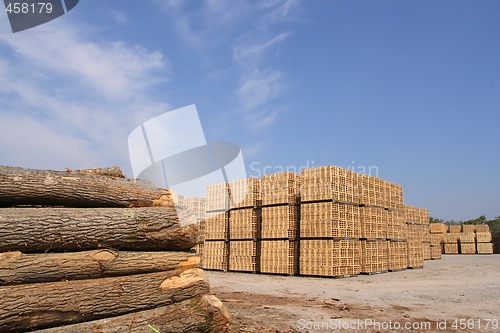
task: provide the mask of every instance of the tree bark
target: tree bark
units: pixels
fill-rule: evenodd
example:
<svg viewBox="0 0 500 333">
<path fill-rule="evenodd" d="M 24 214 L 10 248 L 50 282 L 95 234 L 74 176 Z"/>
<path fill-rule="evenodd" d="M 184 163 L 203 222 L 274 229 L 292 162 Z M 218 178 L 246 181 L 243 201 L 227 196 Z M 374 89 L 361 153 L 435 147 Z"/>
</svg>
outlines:
<svg viewBox="0 0 500 333">
<path fill-rule="evenodd" d="M 40 333 L 79 333 L 83 332 L 104 333 L 122 333 L 126 332 L 143 333 L 153 333 L 155 329 L 162 333 L 173 333 L 226 332 L 229 324 L 229 312 L 223 307 L 222 302 L 212 295 L 206 295 L 163 307 L 129 314 L 121 316 L 48 329 L 35 332 Z"/>
<path fill-rule="evenodd" d="M 24 254 L 19 251 L 0 253 L 0 285 L 10 285 L 15 284 L 49 282 L 65 280 L 76 280 L 129 275 L 175 270 L 185 270 L 194 268 L 199 266 L 199 257 L 191 252 L 121 252 L 104 249 L 100 250 L 70 253 L 30 254 Z"/>
<path fill-rule="evenodd" d="M 0 332 L 14 332 L 39 328 L 44 328 L 105 318 L 169 305 L 209 293 L 209 285 L 207 279 L 202 270 L 196 269 L 181 271 L 173 271 L 98 279 L 42 283 L 0 287 Z"/>
<path fill-rule="evenodd" d="M 63 171 L 37 170 L 0 166 L 0 207 L 9 207 L 19 205 L 42 205 L 76 207 L 139 207 L 162 206 L 173 206 L 171 191 L 158 189 L 148 182 L 132 179 L 124 179 L 117 177 L 112 177 L 101 172 L 71 171 L 73 170 Z"/>
<path fill-rule="evenodd" d="M 0 252 L 17 251 L 28 253 L 94 250 L 100 248 L 112 248 L 120 250 L 162 251 L 191 249 L 196 244 L 197 232 L 196 224 L 181 227 L 175 207 L 151 207 L 149 208 L 9 208 L 0 209 Z"/>
</svg>

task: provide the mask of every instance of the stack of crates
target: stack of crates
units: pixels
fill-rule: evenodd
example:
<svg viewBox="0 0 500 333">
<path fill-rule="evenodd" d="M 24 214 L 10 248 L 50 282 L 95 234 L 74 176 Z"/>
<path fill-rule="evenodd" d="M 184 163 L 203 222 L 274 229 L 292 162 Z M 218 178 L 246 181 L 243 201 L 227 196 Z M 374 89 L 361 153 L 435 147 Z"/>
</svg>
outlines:
<svg viewBox="0 0 500 333">
<path fill-rule="evenodd" d="M 203 268 L 217 270 L 222 270 L 226 271 L 228 268 L 229 243 L 228 245 L 229 231 L 229 214 L 228 212 L 230 199 L 229 196 L 229 187 L 227 183 L 222 183 L 218 184 L 207 185 L 205 203 L 206 209 L 204 227 L 204 242 L 202 246 L 198 246 L 198 250 L 202 250 L 199 254 L 201 258 L 201 264 Z"/>
<path fill-rule="evenodd" d="M 357 176 L 359 177 L 358 184 L 358 190 L 360 197 L 359 203 L 367 206 L 384 207 L 388 206 L 387 202 L 390 200 L 390 189 L 387 185 L 388 182 L 376 177 L 362 174 Z"/>
<path fill-rule="evenodd" d="M 388 259 L 388 271 L 398 271 L 407 269 L 408 265 L 407 263 L 408 259 L 407 254 L 407 231 L 404 212 L 398 210 L 390 209 L 386 211 L 387 219 L 387 229 Z"/>
<path fill-rule="evenodd" d="M 355 275 L 360 274 L 360 258 L 361 244 L 359 240 L 360 230 L 358 174 L 350 170 L 332 166 L 327 166 L 302 170 L 300 190 L 301 197 L 299 234 L 300 238 L 299 248 L 300 254 L 299 259 L 300 275 L 338 276 Z"/>
<path fill-rule="evenodd" d="M 301 238 L 321 238 L 328 237 L 340 239 L 356 239 L 360 238 L 360 206 L 334 202 L 330 202 L 302 203 L 301 207 L 300 234 Z"/>
<path fill-rule="evenodd" d="M 348 203 L 359 203 L 360 199 L 359 195 L 358 180 L 358 174 L 353 171 L 334 166 L 324 166 L 320 167 L 303 169 L 301 173 L 301 183 L 300 187 L 301 201 L 305 202 L 331 200 Z"/>
<path fill-rule="evenodd" d="M 475 229 L 476 235 L 476 239 L 477 253 L 480 254 L 493 254 L 492 234 L 490 233 L 489 229 L 489 225 L 485 224 L 478 224 Z"/>
<path fill-rule="evenodd" d="M 449 229 L 447 234 L 445 234 L 444 241 L 444 253 L 447 254 L 459 254 L 459 244 L 461 229 L 461 225 L 451 225 L 450 224 Z"/>
<path fill-rule="evenodd" d="M 408 257 L 407 253 L 408 249 L 406 241 L 387 241 L 388 245 L 388 270 L 392 272 L 397 271 L 406 270 L 408 266 Z"/>
<path fill-rule="evenodd" d="M 389 251 L 389 243 L 385 240 L 361 240 L 360 272 L 364 274 L 368 274 L 383 273 L 388 271 L 389 267 L 388 263 Z"/>
<path fill-rule="evenodd" d="M 360 208 L 360 218 L 361 228 L 360 238 L 363 239 L 373 240 L 380 239 L 386 239 L 388 231 L 388 211 L 382 208 L 373 206 L 365 206 Z"/>
<path fill-rule="evenodd" d="M 462 232 L 460 235 L 460 253 L 463 254 L 476 254 L 476 242 L 475 225 L 470 225 L 472 224 L 466 225 L 464 224 L 462 227 Z"/>
<path fill-rule="evenodd" d="M 436 259 L 441 259 L 441 254 L 444 253 L 444 239 L 447 232 L 447 228 L 445 224 L 441 223 L 433 223 L 429 225 L 430 232 L 431 248 L 431 259 L 435 260 Z"/>
<path fill-rule="evenodd" d="M 255 178 L 248 178 L 228 183 L 230 197 L 228 238 L 229 244 L 229 264 L 228 271 L 259 272 L 260 246 L 260 234 L 261 212 L 260 208 L 261 202 L 261 179 Z"/>
<path fill-rule="evenodd" d="M 281 274 L 293 275 L 298 273 L 298 237 L 299 203 L 300 175 L 288 171 L 262 176 L 262 200 L 261 245 L 260 273 Z"/>
<path fill-rule="evenodd" d="M 405 206 L 405 219 L 407 226 L 407 244 L 408 268 L 419 268 L 423 267 L 423 259 L 430 259 L 430 240 L 429 221 L 428 212 L 426 209 L 409 206 Z"/>
<path fill-rule="evenodd" d="M 301 239 L 300 244 L 300 275 L 338 277 L 356 275 L 360 273 L 360 253 L 361 245 L 359 240 L 345 240 L 323 239 L 309 239 L 307 240 Z"/>
</svg>

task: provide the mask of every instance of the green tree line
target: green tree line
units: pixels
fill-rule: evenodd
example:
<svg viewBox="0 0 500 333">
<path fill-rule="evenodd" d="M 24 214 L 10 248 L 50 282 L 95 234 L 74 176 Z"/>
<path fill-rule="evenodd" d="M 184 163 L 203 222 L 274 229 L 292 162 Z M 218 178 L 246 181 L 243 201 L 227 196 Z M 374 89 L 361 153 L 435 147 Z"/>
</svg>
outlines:
<svg viewBox="0 0 500 333">
<path fill-rule="evenodd" d="M 430 217 L 430 221 L 431 223 L 460 224 L 488 224 L 490 229 L 491 234 L 500 234 L 500 216 L 498 216 L 494 219 L 493 220 L 489 220 L 483 215 L 475 219 L 464 221 L 458 221 L 450 220 L 446 221 L 442 219 Z"/>
</svg>

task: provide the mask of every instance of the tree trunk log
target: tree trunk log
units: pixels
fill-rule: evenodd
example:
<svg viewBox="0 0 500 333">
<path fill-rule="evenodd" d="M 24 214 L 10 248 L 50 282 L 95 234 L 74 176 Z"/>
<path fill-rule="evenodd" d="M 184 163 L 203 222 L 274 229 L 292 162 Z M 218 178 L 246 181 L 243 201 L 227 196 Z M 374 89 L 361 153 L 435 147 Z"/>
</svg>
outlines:
<svg viewBox="0 0 500 333">
<path fill-rule="evenodd" d="M 197 233 L 197 225 L 180 226 L 175 207 L 151 207 L 149 208 L 9 208 L 0 209 L 0 252 L 19 251 L 26 253 L 93 250 L 99 248 L 108 247 L 120 250 L 162 251 L 191 249 L 196 243 Z"/>
<path fill-rule="evenodd" d="M 199 266 L 199 257 L 191 252 L 121 252 L 104 249 L 100 250 L 70 253 L 30 254 L 24 254 L 19 251 L 0 253 L 0 285 L 8 285 L 24 283 L 32 283 L 49 282 L 65 280 L 76 280 L 129 275 L 175 270 L 185 270 L 194 268 Z"/>
<path fill-rule="evenodd" d="M 39 328 L 44 328 L 67 324 L 100 319 L 150 309 L 167 305 L 207 294 L 209 290 L 208 280 L 201 269 L 192 269 L 184 271 L 173 271 L 98 279 L 42 283 L 0 287 L 0 332 L 9 332 Z"/>
<path fill-rule="evenodd" d="M 9 207 L 19 205 L 45 205 L 75 207 L 132 207 L 173 206 L 173 201 L 170 191 L 155 188 L 153 184 L 143 181 L 113 177 L 98 173 L 89 173 L 82 171 L 59 171 L 37 170 L 0 166 L 0 207 Z"/>
<path fill-rule="evenodd" d="M 66 326 L 62 326 L 39 331 L 36 333 L 79 333 L 83 332 L 102 333 L 122 333 L 126 332 L 143 333 L 153 333 L 155 328 L 158 332 L 165 333 L 171 333 L 226 332 L 229 324 L 229 312 L 223 307 L 222 302 L 212 295 L 203 296 L 162 307 L 116 317 L 87 322 Z"/>
</svg>

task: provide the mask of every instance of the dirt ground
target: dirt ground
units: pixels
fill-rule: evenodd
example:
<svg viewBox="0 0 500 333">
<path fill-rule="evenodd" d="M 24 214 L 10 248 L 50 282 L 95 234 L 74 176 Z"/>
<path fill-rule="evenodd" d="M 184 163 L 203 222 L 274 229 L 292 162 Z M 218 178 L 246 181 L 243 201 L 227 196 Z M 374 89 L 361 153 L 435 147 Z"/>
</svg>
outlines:
<svg viewBox="0 0 500 333">
<path fill-rule="evenodd" d="M 210 271 L 206 272 L 215 295 L 224 302 L 231 315 L 230 332 L 500 332 L 500 255 L 444 255 L 442 260 L 425 261 L 424 268 L 376 275 L 363 275 L 347 278 L 320 278 L 230 273 Z"/>
</svg>

